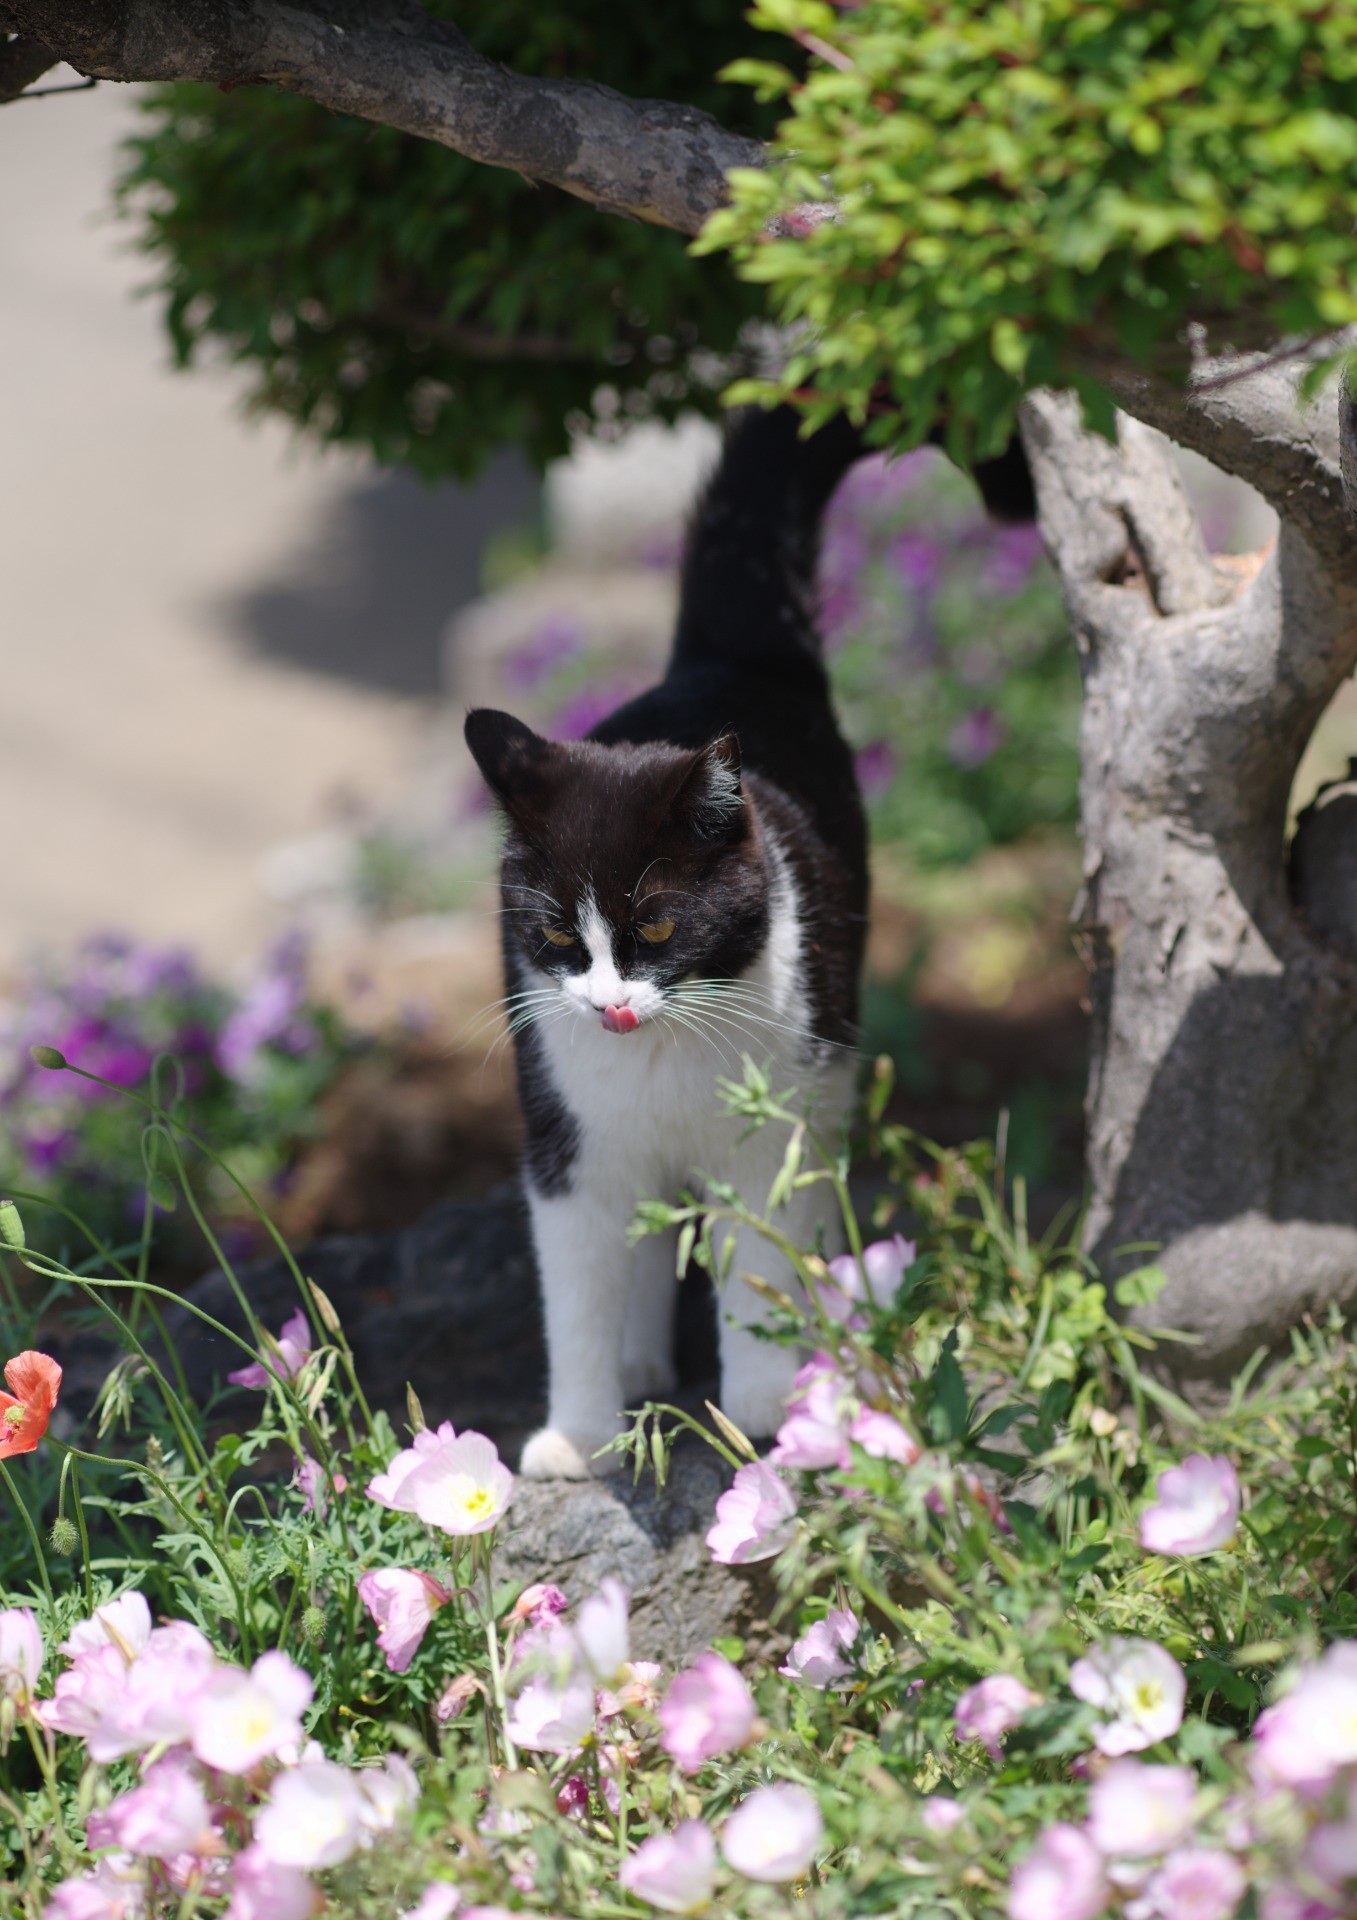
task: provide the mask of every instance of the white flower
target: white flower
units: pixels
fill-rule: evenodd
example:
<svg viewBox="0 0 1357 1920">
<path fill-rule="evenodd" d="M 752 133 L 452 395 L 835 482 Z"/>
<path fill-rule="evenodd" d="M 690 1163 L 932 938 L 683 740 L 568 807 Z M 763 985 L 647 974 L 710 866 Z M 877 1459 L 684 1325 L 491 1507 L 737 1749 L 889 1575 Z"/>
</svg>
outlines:
<svg viewBox="0 0 1357 1920">
<path fill-rule="evenodd" d="M 1071 1668 L 1070 1685 L 1076 1696 L 1109 1715 L 1109 1720 L 1095 1735 L 1095 1744 L 1103 1754 L 1113 1757 L 1140 1751 L 1175 1733 L 1182 1723 L 1186 1683 L 1182 1668 L 1165 1648 L 1146 1638 L 1116 1636 L 1101 1648 L 1092 1649 Z"/>
<path fill-rule="evenodd" d="M 616 1679 L 629 1661 L 629 1591 L 619 1580 L 609 1577 L 603 1580 L 597 1594 L 584 1601 L 579 1608 L 573 1631 L 574 1642 L 586 1667 L 599 1683 L 609 1683 Z"/>
<path fill-rule="evenodd" d="M 402 1480 L 396 1494 L 402 1507 L 417 1514 L 419 1518 L 449 1534 L 463 1536 L 487 1531 L 498 1523 L 510 1503 L 514 1476 L 503 1464 L 492 1441 L 477 1432 L 466 1431 L 431 1452 Z"/>
<path fill-rule="evenodd" d="M 418 1782 L 413 1769 L 403 1757 L 394 1753 L 386 1756 L 381 1765 L 361 1768 L 356 1776 L 361 1796 L 360 1821 L 365 1832 L 373 1835 L 390 1830 L 408 1818 L 419 1798 Z"/>
<path fill-rule="evenodd" d="M 33 1609 L 23 1607 L 0 1611 L 0 1694 L 23 1701 L 31 1697 L 43 1662 L 44 1650 L 42 1637 Z"/>
<path fill-rule="evenodd" d="M 547 1678 L 532 1679 L 519 1693 L 507 1718 L 506 1729 L 515 1745 L 526 1750 L 565 1753 L 581 1745 L 594 1728 L 595 1690 L 588 1677 L 579 1676 L 559 1684 Z"/>
<path fill-rule="evenodd" d="M 340 1864 L 356 1850 L 363 1838 L 364 1797 L 356 1775 L 332 1762 L 321 1760 L 281 1773 L 275 1781 L 267 1805 L 259 1811 L 254 1822 L 254 1842 L 264 1856 L 277 1865 L 313 1870 Z"/>
<path fill-rule="evenodd" d="M 115 1599 L 96 1608 L 90 1619 L 75 1626 L 59 1650 L 72 1658 L 106 1644 L 115 1644 L 129 1662 L 142 1652 L 148 1643 L 152 1629 L 152 1618 L 146 1598 L 140 1590 L 132 1589 Z"/>
<path fill-rule="evenodd" d="M 732 1812 L 721 1835 L 721 1848 L 729 1865 L 748 1879 L 773 1883 L 797 1880 L 808 1871 L 824 1829 L 818 1804 L 808 1791 L 791 1783 L 781 1783 L 755 1790 Z"/>
<path fill-rule="evenodd" d="M 302 1737 L 301 1716 L 314 1694 L 311 1677 L 279 1651 L 262 1654 L 248 1674 L 238 1668 L 223 1666 L 215 1671 L 197 1700 L 193 1713 L 192 1750 L 207 1765 L 226 1772 L 243 1773 Z"/>
</svg>

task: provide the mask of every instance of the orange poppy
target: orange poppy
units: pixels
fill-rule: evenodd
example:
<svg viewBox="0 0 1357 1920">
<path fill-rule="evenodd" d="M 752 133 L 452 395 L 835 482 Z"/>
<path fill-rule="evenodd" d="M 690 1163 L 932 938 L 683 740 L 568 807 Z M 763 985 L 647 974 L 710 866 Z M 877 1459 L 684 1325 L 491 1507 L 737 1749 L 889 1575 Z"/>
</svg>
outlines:
<svg viewBox="0 0 1357 1920">
<path fill-rule="evenodd" d="M 9 1360 L 4 1367 L 4 1376 L 10 1392 L 0 1391 L 0 1458 L 35 1450 L 46 1431 L 58 1396 L 62 1377 L 62 1367 L 47 1355 L 30 1349 Z"/>
</svg>

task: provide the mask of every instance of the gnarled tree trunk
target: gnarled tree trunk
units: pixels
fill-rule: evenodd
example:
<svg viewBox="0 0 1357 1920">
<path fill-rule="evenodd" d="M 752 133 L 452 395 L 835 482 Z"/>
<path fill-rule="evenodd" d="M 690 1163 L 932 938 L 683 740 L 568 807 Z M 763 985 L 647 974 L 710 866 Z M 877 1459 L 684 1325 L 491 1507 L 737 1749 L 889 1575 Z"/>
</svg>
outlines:
<svg viewBox="0 0 1357 1920">
<path fill-rule="evenodd" d="M 1262 362 L 1201 371 L 1187 398 L 1138 378 L 1121 380 L 1118 446 L 1085 432 L 1074 400 L 1039 394 L 1025 408 L 1024 436 L 1035 473 L 1042 531 L 1060 574 L 1083 666 L 1082 781 L 1084 888 L 1076 914 L 1092 968 L 1093 1060 L 1087 1103 L 1091 1197 L 1086 1246 L 1110 1275 L 1158 1253 L 1170 1284 L 1146 1319 L 1200 1336 L 1175 1362 L 1186 1375 L 1219 1375 L 1329 1301 L 1357 1302 L 1357 913 L 1342 897 L 1343 870 L 1357 854 L 1357 802 L 1297 839 L 1290 862 L 1284 840 L 1289 790 L 1304 747 L 1336 688 L 1357 666 L 1357 525 L 1344 484 L 1341 419 L 1351 440 L 1352 414 L 1330 387 L 1313 408 L 1301 409 L 1293 367 Z M 1211 561 L 1165 441 L 1149 421 L 1257 487 L 1280 514 L 1275 547 L 1250 562 Z"/>
</svg>

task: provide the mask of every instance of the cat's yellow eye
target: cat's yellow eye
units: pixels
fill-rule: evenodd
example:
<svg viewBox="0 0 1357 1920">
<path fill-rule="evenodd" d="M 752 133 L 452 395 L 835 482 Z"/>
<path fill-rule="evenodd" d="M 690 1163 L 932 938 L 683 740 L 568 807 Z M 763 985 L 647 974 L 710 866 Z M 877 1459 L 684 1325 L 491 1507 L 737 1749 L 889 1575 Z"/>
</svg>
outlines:
<svg viewBox="0 0 1357 1920">
<path fill-rule="evenodd" d="M 568 948 L 577 944 L 577 937 L 547 925 L 543 924 L 540 929 L 546 940 L 552 945 L 558 948 Z"/>
<path fill-rule="evenodd" d="M 661 944 L 669 940 L 675 931 L 675 922 L 669 919 L 640 924 L 636 929 L 640 938 L 649 944 Z"/>
</svg>

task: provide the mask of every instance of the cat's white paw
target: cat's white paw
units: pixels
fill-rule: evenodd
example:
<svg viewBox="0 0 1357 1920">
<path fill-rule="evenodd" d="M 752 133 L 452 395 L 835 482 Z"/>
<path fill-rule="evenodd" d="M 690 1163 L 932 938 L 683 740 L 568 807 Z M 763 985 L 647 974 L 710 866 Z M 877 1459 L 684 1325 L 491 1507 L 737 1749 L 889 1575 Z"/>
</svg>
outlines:
<svg viewBox="0 0 1357 1920">
<path fill-rule="evenodd" d="M 629 1408 L 638 1407 L 647 1400 L 669 1398 L 677 1386 L 677 1373 L 669 1361 L 647 1356 L 634 1361 L 622 1360 L 622 1378 L 625 1403 Z"/>
<path fill-rule="evenodd" d="M 593 1458 L 599 1449 L 614 1436 L 606 1433 L 595 1435 L 572 1435 L 548 1425 L 531 1436 L 524 1446 L 519 1471 L 523 1477 L 537 1479 L 585 1480 L 618 1472 L 623 1463 L 615 1453 Z"/>
</svg>

